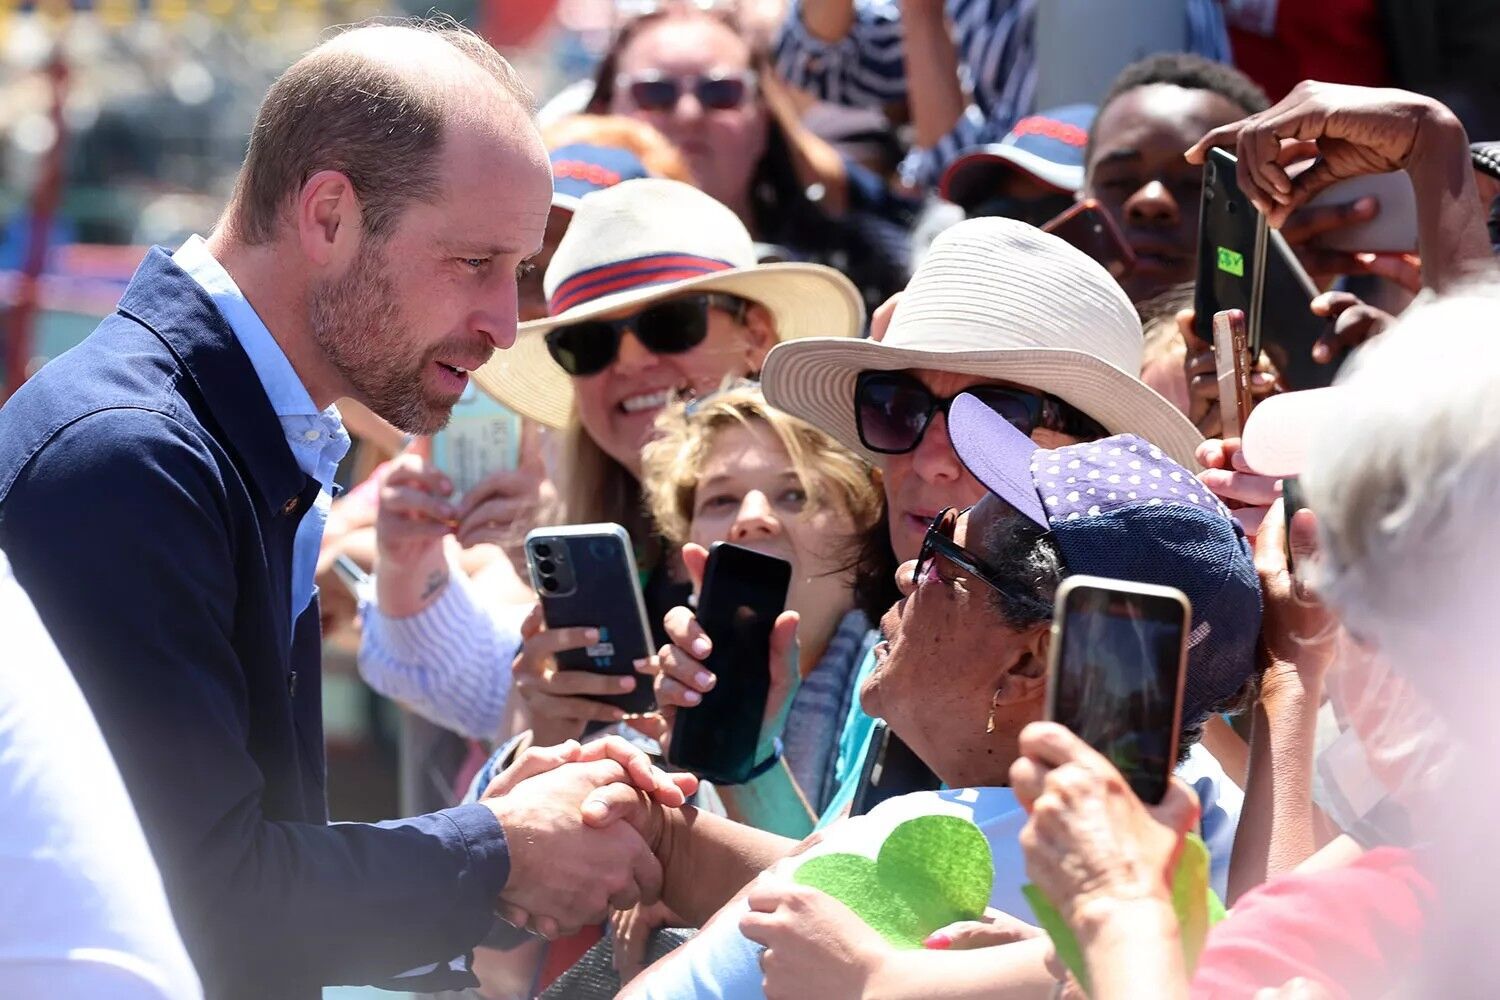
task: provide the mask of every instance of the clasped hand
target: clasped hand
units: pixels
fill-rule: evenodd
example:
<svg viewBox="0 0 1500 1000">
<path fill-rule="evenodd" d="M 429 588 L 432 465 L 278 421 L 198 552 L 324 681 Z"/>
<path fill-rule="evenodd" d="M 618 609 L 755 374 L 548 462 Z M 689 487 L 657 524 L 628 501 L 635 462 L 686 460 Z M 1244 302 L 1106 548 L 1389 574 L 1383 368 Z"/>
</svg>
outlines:
<svg viewBox="0 0 1500 1000">
<path fill-rule="evenodd" d="M 567 935 L 603 919 L 609 911 L 659 899 L 664 876 L 657 856 L 665 810 L 681 807 L 698 786 L 695 777 L 685 774 L 668 774 L 653 766 L 644 752 L 619 737 L 606 737 L 581 746 L 573 740 L 554 747 L 530 749 L 489 785 L 480 801 L 493 811 L 505 832 L 510 858 L 510 875 L 499 897 L 497 911 L 506 920 L 550 938 Z"/>
</svg>

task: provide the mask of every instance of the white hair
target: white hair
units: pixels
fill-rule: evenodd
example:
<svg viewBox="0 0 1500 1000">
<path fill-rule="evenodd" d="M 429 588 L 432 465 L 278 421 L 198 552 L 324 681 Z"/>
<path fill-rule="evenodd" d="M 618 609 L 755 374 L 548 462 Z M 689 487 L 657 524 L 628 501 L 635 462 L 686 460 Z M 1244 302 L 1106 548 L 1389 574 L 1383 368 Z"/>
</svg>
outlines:
<svg viewBox="0 0 1500 1000">
<path fill-rule="evenodd" d="M 1429 694 L 1444 711 L 1464 715 L 1464 704 L 1492 704 L 1488 666 L 1500 638 L 1500 330 L 1500 285 L 1484 285 L 1412 308 L 1395 329 L 1361 350 L 1340 379 L 1345 389 L 1336 415 L 1313 442 L 1304 481 L 1308 502 L 1319 519 L 1321 554 L 1313 573 L 1315 586 L 1354 634 L 1378 647 L 1393 667 Z"/>
</svg>

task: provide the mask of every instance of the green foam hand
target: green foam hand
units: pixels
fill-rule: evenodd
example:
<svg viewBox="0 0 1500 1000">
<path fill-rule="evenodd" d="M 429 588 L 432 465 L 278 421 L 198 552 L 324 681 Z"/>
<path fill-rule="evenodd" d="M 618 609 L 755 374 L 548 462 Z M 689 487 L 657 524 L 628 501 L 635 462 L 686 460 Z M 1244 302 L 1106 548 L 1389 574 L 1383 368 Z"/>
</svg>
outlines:
<svg viewBox="0 0 1500 1000">
<path fill-rule="evenodd" d="M 1210 886 L 1210 854 L 1199 835 L 1190 833 L 1186 837 L 1172 882 L 1172 902 L 1178 922 L 1186 969 L 1191 976 L 1209 930 L 1226 916 L 1226 910 Z M 1031 905 L 1040 925 L 1051 937 L 1057 954 L 1086 993 L 1091 992 L 1086 966 L 1074 933 L 1056 909 L 1035 885 L 1027 885 L 1021 890 Z"/>
<path fill-rule="evenodd" d="M 815 856 L 800 864 L 792 880 L 823 891 L 844 903 L 897 949 L 919 949 L 930 934 L 955 921 L 980 919 L 990 898 L 994 877 L 993 860 L 984 834 L 971 821 L 955 816 L 934 815 L 911 818 L 894 828 L 881 847 L 875 860 L 858 854 L 834 853 Z"/>
</svg>

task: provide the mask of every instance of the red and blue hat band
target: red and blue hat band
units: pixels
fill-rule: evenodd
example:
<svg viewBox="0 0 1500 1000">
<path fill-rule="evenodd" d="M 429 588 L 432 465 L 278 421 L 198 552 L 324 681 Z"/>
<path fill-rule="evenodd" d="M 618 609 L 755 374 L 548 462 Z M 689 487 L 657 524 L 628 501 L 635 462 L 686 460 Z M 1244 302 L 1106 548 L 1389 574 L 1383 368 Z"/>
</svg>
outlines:
<svg viewBox="0 0 1500 1000">
<path fill-rule="evenodd" d="M 607 264 L 581 271 L 560 283 L 549 300 L 549 314 L 555 317 L 567 310 L 587 303 L 604 296 L 635 288 L 666 284 L 733 269 L 737 266 L 725 260 L 690 254 L 669 253 L 651 255 Z"/>
</svg>

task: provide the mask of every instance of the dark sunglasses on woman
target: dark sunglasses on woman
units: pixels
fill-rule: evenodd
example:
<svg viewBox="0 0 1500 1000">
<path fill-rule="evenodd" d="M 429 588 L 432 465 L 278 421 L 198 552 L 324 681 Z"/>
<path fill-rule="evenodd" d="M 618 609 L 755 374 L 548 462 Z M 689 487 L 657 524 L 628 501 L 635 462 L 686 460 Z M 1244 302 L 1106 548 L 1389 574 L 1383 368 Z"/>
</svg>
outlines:
<svg viewBox="0 0 1500 1000">
<path fill-rule="evenodd" d="M 715 308 L 729 313 L 737 323 L 743 323 L 750 303 L 736 296 L 719 293 L 703 293 L 687 295 L 654 303 L 624 318 L 588 320 L 554 327 L 545 337 L 548 350 L 554 360 L 570 376 L 585 376 L 600 373 L 616 360 L 623 332 L 630 331 L 647 350 L 656 355 L 681 354 L 704 342 L 708 331 L 708 309 Z"/>
<path fill-rule="evenodd" d="M 646 111 L 671 111 L 675 108 L 684 92 L 691 91 L 703 108 L 710 110 L 732 110 L 743 106 L 754 93 L 756 74 L 751 70 L 735 72 L 714 72 L 698 76 L 692 75 L 674 76 L 655 71 L 618 75 L 615 85 L 627 91 L 636 107 Z"/>
<path fill-rule="evenodd" d="M 927 530 L 915 565 L 914 580 L 920 581 L 930 567 L 934 556 L 940 555 L 972 577 L 981 581 L 1003 595 L 1009 596 L 1007 589 L 997 580 L 995 575 L 977 555 L 956 542 L 953 537 L 958 519 L 968 508 L 961 509 L 950 506 L 942 510 L 932 521 Z"/>
<path fill-rule="evenodd" d="M 902 372 L 864 371 L 857 377 L 855 393 L 855 417 L 860 440 L 868 450 L 883 454 L 903 454 L 916 449 L 936 413 L 946 414 L 957 394 L 939 398 L 918 377 Z M 1086 440 L 1107 436 L 1107 431 L 1093 419 L 1057 397 L 1018 388 L 979 385 L 961 391 L 975 396 L 1028 436 L 1039 427 Z"/>
</svg>

